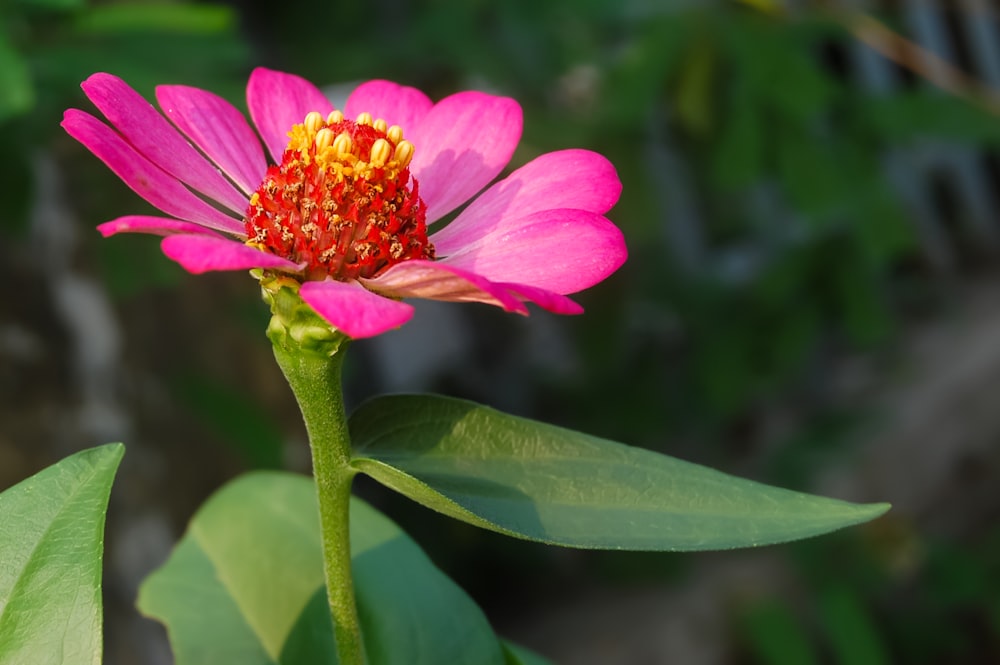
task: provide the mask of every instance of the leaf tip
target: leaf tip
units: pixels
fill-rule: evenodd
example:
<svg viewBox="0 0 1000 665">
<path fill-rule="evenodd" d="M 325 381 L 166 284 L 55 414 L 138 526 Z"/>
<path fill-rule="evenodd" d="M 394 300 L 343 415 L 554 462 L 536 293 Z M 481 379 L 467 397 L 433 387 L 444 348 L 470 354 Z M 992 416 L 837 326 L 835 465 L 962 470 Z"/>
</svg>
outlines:
<svg viewBox="0 0 1000 665">
<path fill-rule="evenodd" d="M 887 513 L 892 507 L 891 503 L 885 502 L 877 502 L 879 503 L 860 504 L 858 508 L 862 508 L 865 516 L 865 521 L 873 520 Z"/>
<path fill-rule="evenodd" d="M 101 445 L 83 452 L 94 461 L 101 464 L 107 464 L 116 469 L 123 457 L 125 452 L 125 447 L 123 443 L 119 442 L 114 442 Z"/>
</svg>

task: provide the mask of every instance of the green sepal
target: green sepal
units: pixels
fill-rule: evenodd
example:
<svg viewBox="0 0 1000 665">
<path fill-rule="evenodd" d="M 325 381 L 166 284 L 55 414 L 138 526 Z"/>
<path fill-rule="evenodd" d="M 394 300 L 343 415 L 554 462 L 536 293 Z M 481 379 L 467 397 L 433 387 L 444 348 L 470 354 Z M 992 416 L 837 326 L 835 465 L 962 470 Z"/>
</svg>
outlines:
<svg viewBox="0 0 1000 665">
<path fill-rule="evenodd" d="M 288 276 L 270 273 L 258 269 L 250 272 L 253 276 L 259 279 L 262 291 L 262 298 L 270 307 L 272 314 L 266 333 L 273 345 L 289 349 L 300 349 L 307 353 L 329 357 L 336 353 L 349 339 L 316 313 L 299 295 L 300 282 Z"/>
</svg>

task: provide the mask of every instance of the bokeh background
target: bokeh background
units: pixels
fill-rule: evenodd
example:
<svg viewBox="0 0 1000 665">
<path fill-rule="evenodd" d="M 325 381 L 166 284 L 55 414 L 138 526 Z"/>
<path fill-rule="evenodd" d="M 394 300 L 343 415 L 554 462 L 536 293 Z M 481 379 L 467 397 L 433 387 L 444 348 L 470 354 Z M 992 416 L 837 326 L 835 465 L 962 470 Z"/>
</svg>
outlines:
<svg viewBox="0 0 1000 665">
<path fill-rule="evenodd" d="M 150 99 L 157 83 L 181 83 L 214 89 L 242 107 L 246 75 L 257 64 L 297 72 L 342 98 L 360 80 L 385 77 L 422 88 L 435 98 L 470 87 L 513 96 L 525 107 L 525 132 L 511 167 L 549 150 L 582 146 L 605 153 L 618 167 L 625 193 L 610 216 L 626 233 L 631 259 L 615 276 L 579 297 L 588 312 L 582 317 L 510 316 L 487 307 L 419 304 L 415 320 L 400 330 L 352 346 L 347 371 L 349 404 L 385 391 L 437 391 L 659 451 L 766 482 L 858 501 L 888 500 L 895 510 L 870 525 L 801 543 L 750 551 L 698 554 L 638 554 L 571 551 L 515 541 L 449 521 L 361 480 L 356 490 L 400 523 L 484 607 L 498 631 L 563 665 L 1000 663 L 1000 114 L 1000 13 L 988 0 L 804 1 L 510 0 L 241 1 L 209 3 L 72 0 L 3 0 L 0 17 L 0 489 L 72 452 L 111 440 L 125 440 L 128 450 L 111 498 L 105 582 L 108 665 L 171 663 L 163 630 L 131 609 L 139 581 L 164 560 L 197 505 L 225 481 L 251 468 L 309 469 L 304 432 L 262 332 L 268 315 L 247 275 L 190 276 L 161 256 L 155 237 L 99 238 L 95 224 L 148 207 L 57 127 L 64 107 L 90 108 L 78 84 L 95 70 L 119 74 Z"/>
</svg>

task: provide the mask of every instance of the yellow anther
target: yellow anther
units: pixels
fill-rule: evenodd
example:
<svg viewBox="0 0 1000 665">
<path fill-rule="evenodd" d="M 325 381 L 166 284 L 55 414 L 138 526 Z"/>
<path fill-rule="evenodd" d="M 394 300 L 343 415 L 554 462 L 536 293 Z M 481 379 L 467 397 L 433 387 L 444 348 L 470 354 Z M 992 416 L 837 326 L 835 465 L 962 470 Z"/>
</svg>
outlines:
<svg viewBox="0 0 1000 665">
<path fill-rule="evenodd" d="M 373 119 L 370 113 L 366 112 L 362 112 L 357 116 L 356 121 L 357 125 L 372 125 Z"/>
<path fill-rule="evenodd" d="M 386 130 L 386 134 L 389 141 L 390 141 L 394 144 L 398 144 L 402 140 L 403 136 L 403 131 L 401 127 L 397 125 L 393 125 Z"/>
<path fill-rule="evenodd" d="M 383 167 L 392 155 L 392 149 L 387 139 L 379 138 L 372 144 L 371 153 L 369 161 L 372 167 L 377 168 Z"/>
<path fill-rule="evenodd" d="M 307 114 L 303 123 L 305 127 L 310 134 L 315 134 L 318 130 L 324 126 L 324 121 L 322 115 L 319 113 L 314 111 Z"/>
<path fill-rule="evenodd" d="M 315 139 L 315 145 L 318 152 L 327 148 L 333 144 L 336 137 L 333 131 L 326 127 L 322 127 L 317 133 Z"/>
<path fill-rule="evenodd" d="M 386 121 L 381 118 L 377 118 L 373 123 L 373 127 L 380 132 L 385 133 L 388 126 Z"/>
<path fill-rule="evenodd" d="M 394 159 L 397 163 L 399 168 L 405 168 L 410 162 L 414 153 L 414 145 L 406 140 L 401 140 L 396 147 L 394 155 Z"/>
<path fill-rule="evenodd" d="M 332 146 L 335 154 L 340 155 L 350 154 L 353 150 L 353 142 L 349 134 L 345 132 L 341 132 L 333 141 Z"/>
<path fill-rule="evenodd" d="M 327 124 L 335 124 L 341 122 L 344 118 L 344 114 L 339 110 L 334 110 L 327 116 Z"/>
</svg>

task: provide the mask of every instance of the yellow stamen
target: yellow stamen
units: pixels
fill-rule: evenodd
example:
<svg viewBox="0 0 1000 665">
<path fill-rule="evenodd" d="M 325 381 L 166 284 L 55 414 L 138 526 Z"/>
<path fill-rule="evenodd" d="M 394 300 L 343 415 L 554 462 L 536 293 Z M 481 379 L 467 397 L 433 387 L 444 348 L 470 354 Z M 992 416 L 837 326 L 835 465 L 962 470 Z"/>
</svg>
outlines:
<svg viewBox="0 0 1000 665">
<path fill-rule="evenodd" d="M 383 119 L 378 117 L 373 123 L 373 127 L 380 132 L 385 133 L 388 127 L 387 122 Z"/>
<path fill-rule="evenodd" d="M 350 136 L 347 132 L 342 132 L 333 140 L 332 147 L 336 155 L 343 155 L 351 153 L 353 150 L 353 142 Z"/>
<path fill-rule="evenodd" d="M 394 144 L 399 144 L 403 137 L 403 131 L 401 127 L 397 125 L 393 125 L 386 130 L 386 134 L 389 141 L 390 141 Z"/>
<path fill-rule="evenodd" d="M 392 149 L 388 141 L 382 138 L 378 138 L 372 145 L 371 154 L 369 161 L 370 165 L 375 168 L 380 168 L 384 166 L 392 154 Z"/>
<path fill-rule="evenodd" d="M 406 140 L 401 140 L 396 147 L 394 155 L 394 160 L 397 162 L 398 168 L 405 168 L 410 162 L 414 153 L 414 148 L 413 144 Z"/>
<path fill-rule="evenodd" d="M 369 125 L 369 126 L 373 124 L 373 119 L 371 114 L 367 112 L 361 112 L 357 117 L 355 122 L 359 125 Z"/>
<path fill-rule="evenodd" d="M 315 134 L 318 130 L 324 126 L 324 121 L 322 115 L 319 113 L 314 111 L 308 113 L 305 117 L 303 124 L 310 134 Z"/>
<path fill-rule="evenodd" d="M 344 115 L 341 111 L 337 110 L 333 110 L 327 117 L 327 124 L 332 125 L 340 122 L 344 120 Z"/>
<path fill-rule="evenodd" d="M 315 143 L 317 152 L 321 151 L 331 146 L 334 142 L 336 137 L 333 131 L 327 127 L 323 127 L 316 133 Z"/>
</svg>

